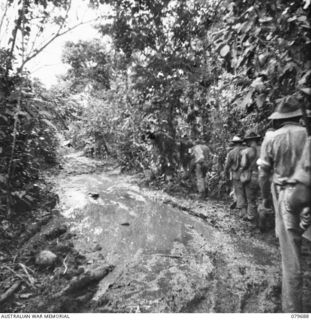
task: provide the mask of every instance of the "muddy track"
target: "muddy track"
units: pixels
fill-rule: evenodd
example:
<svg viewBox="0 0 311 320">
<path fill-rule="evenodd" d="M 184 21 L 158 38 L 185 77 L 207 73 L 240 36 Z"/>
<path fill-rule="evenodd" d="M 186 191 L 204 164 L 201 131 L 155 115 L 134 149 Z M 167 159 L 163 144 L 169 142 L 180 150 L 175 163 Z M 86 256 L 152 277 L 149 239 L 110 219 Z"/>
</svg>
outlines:
<svg viewBox="0 0 311 320">
<path fill-rule="evenodd" d="M 97 162 L 77 155 L 70 155 L 62 172 L 56 180 L 56 189 L 60 198 L 60 209 L 74 235 L 74 247 L 85 257 L 88 265 L 94 268 L 102 264 L 113 264 L 116 268 L 98 284 L 96 291 L 91 300 L 81 310 L 92 312 L 280 312 L 280 279 L 279 254 L 272 231 L 264 236 L 247 223 L 240 221 L 234 213 L 230 211 L 225 203 L 214 201 L 197 201 L 172 197 L 162 192 L 140 188 L 136 185 L 135 177 L 120 175 L 118 170 L 104 169 L 97 170 Z"/>
<path fill-rule="evenodd" d="M 226 203 L 213 200 L 202 201 L 192 200 L 188 197 L 172 196 L 162 192 L 139 187 L 137 177 L 122 175 L 113 163 L 105 164 L 76 154 L 67 155 L 61 173 L 49 177 L 60 200 L 54 211 L 58 213 L 36 234 L 23 244 L 24 257 L 35 250 L 46 249 L 54 250 L 58 257 L 58 264 L 43 270 L 36 268 L 39 276 L 37 288 L 25 304 L 8 307 L 7 311 L 40 312 L 176 312 L 215 312 L 220 313 L 281 312 L 280 299 L 280 256 L 273 230 L 263 234 L 246 222 L 240 220 L 235 211 L 230 211 Z M 103 277 L 69 293 L 65 290 L 76 279 L 103 266 L 113 266 Z M 304 287 L 306 312 L 310 311 L 310 273 Z M 304 267 L 306 275 L 311 266 L 311 251 L 304 246 L 304 255 L 307 259 Z"/>
</svg>

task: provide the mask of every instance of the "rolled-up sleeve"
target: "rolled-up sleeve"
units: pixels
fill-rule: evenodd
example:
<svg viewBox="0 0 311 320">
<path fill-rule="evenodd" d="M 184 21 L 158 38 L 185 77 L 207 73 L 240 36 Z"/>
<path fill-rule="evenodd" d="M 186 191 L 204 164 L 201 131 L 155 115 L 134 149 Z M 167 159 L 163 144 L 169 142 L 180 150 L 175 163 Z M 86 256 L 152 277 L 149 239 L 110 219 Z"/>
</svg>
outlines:
<svg viewBox="0 0 311 320">
<path fill-rule="evenodd" d="M 266 135 L 262 144 L 260 153 L 260 157 L 257 162 L 257 163 L 259 167 L 260 168 L 266 171 L 270 171 L 270 170 L 273 166 L 272 144 L 272 134 L 266 134 Z"/>
<path fill-rule="evenodd" d="M 269 199 L 270 193 L 270 177 L 272 173 L 273 164 L 272 149 L 272 144 L 271 135 L 266 135 L 262 144 L 260 153 L 260 157 L 257 162 L 259 169 L 259 183 L 261 191 L 262 197 L 264 199 Z"/>
</svg>

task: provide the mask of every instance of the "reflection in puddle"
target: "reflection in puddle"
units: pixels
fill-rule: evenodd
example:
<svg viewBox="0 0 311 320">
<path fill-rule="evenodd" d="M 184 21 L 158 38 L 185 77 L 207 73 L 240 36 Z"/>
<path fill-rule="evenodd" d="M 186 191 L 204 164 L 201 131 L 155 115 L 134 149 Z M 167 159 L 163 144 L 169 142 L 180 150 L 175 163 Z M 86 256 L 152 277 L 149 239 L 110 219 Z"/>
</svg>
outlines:
<svg viewBox="0 0 311 320">
<path fill-rule="evenodd" d="M 62 215 L 63 215 L 67 218 L 69 218 L 73 216 L 74 212 L 76 209 L 80 209 L 86 206 L 88 202 L 88 199 L 84 192 L 80 191 L 81 190 L 70 189 L 63 195 L 64 199 L 62 199 L 64 204 L 64 210 L 62 211 Z"/>
<path fill-rule="evenodd" d="M 274 259 L 271 259 L 272 251 L 264 255 L 265 250 L 253 250 L 253 246 L 244 247 L 236 245 L 231 236 L 218 231 L 201 220 L 190 216 L 188 214 L 152 199 L 137 187 L 130 185 L 124 177 L 105 178 L 104 174 L 85 174 L 78 177 L 67 177 L 61 182 L 59 195 L 64 216 L 70 218 L 71 228 L 76 234 L 74 241 L 75 248 L 94 265 L 111 264 L 116 266 L 115 270 L 100 282 L 94 300 L 99 299 L 107 292 L 112 293 L 117 304 L 129 306 L 133 301 L 139 301 L 140 307 L 149 308 L 148 303 L 155 304 L 150 310 L 160 310 L 158 304 L 166 305 L 165 299 L 177 298 L 195 299 L 197 293 L 208 289 L 211 295 L 224 291 L 224 304 L 228 302 L 227 294 L 236 280 L 240 285 L 248 274 L 256 274 L 259 282 L 266 277 L 264 266 Z M 204 310 L 215 311 L 213 301 Z M 94 250 L 95 244 L 100 246 L 101 250 Z M 262 269 L 252 265 L 254 260 Z M 112 283 L 116 283 L 115 289 L 110 287 Z M 240 272 L 245 267 L 245 276 Z M 215 281 L 210 276 L 218 276 Z M 176 303 L 168 300 L 167 304 Z M 176 300 L 179 305 L 183 302 Z M 119 290 L 117 285 L 121 285 Z"/>
<path fill-rule="evenodd" d="M 95 227 L 94 232 L 95 235 L 100 235 L 103 231 L 104 230 L 100 227 Z"/>
</svg>

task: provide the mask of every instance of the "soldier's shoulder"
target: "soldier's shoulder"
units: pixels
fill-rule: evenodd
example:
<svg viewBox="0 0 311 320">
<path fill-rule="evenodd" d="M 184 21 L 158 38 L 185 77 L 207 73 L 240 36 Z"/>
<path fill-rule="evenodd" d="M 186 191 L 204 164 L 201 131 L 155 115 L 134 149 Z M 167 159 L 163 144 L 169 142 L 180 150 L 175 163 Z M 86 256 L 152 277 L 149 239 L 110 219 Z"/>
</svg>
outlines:
<svg viewBox="0 0 311 320">
<path fill-rule="evenodd" d="M 292 124 L 286 124 L 272 133 L 270 134 L 269 138 L 272 140 L 278 139 L 280 137 L 288 134 L 289 133 L 293 134 L 297 136 L 303 136 L 307 135 L 307 133 L 306 128 L 300 125 Z"/>
<path fill-rule="evenodd" d="M 253 157 L 256 153 L 255 149 L 252 147 L 246 147 L 245 149 L 241 150 L 241 155 L 244 156 L 244 155 Z"/>
<path fill-rule="evenodd" d="M 229 150 L 227 154 L 229 156 L 235 153 L 237 151 L 235 150 L 237 149 L 233 148 Z"/>
<path fill-rule="evenodd" d="M 249 153 L 248 152 L 252 149 L 249 147 L 244 147 L 240 149 L 240 153 L 243 154 Z"/>
<path fill-rule="evenodd" d="M 265 145 L 267 142 L 275 140 L 273 139 L 280 134 L 282 134 L 282 132 L 278 131 L 281 129 L 277 129 L 279 130 L 268 131 L 265 133 L 264 138 L 262 144 L 263 145 Z"/>
</svg>

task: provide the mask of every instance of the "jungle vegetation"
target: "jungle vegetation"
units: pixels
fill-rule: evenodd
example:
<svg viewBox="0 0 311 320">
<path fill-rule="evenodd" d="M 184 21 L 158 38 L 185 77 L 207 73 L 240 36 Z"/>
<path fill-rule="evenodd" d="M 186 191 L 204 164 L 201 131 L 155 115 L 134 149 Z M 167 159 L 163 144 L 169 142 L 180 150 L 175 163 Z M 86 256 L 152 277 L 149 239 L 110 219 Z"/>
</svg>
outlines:
<svg viewBox="0 0 311 320">
<path fill-rule="evenodd" d="M 26 64 L 43 51 L 52 41 L 75 28 L 68 20 L 72 0 L 7 0 L 0 3 L 0 10 L 0 214 L 2 218 L 18 213 L 19 209 L 32 208 L 40 194 L 37 183 L 41 170 L 59 163 L 58 144 L 58 132 L 71 140 L 74 147 L 101 158 L 108 155 L 115 158 L 125 170 L 140 171 L 151 170 L 156 178 L 163 175 L 145 137 L 146 132 L 161 132 L 173 139 L 172 150 L 176 150 L 185 137 L 204 140 L 212 150 L 211 167 L 208 183 L 215 196 L 225 193 L 224 182 L 221 174 L 229 140 L 236 134 L 243 136 L 250 128 L 262 135 L 269 126 L 267 117 L 284 97 L 301 92 L 306 106 L 310 108 L 311 78 L 310 0 L 246 0 L 87 0 L 96 11 L 103 6 L 110 8 L 93 23 L 99 32 L 98 38 L 89 41 L 67 42 L 63 52 L 63 62 L 68 65 L 68 72 L 59 79 L 59 83 L 48 89 L 39 81 L 32 78 Z M 178 160 L 168 173 L 177 179 L 181 173 Z M 48 25 L 55 26 L 50 34 L 46 35 Z"/>
</svg>

